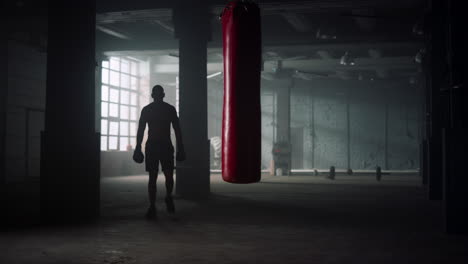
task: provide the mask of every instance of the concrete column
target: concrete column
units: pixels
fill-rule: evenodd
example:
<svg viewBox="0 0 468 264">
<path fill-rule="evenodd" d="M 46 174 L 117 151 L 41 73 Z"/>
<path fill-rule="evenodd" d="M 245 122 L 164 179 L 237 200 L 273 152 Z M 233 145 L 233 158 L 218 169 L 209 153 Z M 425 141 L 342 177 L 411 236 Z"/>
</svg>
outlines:
<svg viewBox="0 0 468 264">
<path fill-rule="evenodd" d="M 279 86 L 276 91 L 277 95 L 276 96 L 276 142 L 283 142 L 291 144 L 290 139 L 290 105 L 291 89 L 294 85 L 294 81 L 292 78 L 288 83 L 283 86 Z M 291 156 L 289 156 L 289 165 L 287 171 L 283 171 L 283 175 L 289 175 L 291 167 Z"/>
<path fill-rule="evenodd" d="M 187 198 L 202 198 L 208 196 L 210 191 L 209 146 L 207 126 L 207 42 L 210 37 L 209 8 L 200 2 L 189 2 L 183 3 L 179 2 L 174 9 L 173 18 L 175 25 L 175 34 L 179 41 L 179 114 L 184 144 L 187 158 L 186 161 L 177 163 L 176 179 L 176 194 Z"/>
<path fill-rule="evenodd" d="M 49 17 L 47 67 L 47 77 L 45 129 L 42 134 L 41 157 L 41 216 L 45 223 L 81 222 L 93 220 L 98 217 L 100 204 L 99 197 L 100 181 L 99 134 L 95 132 L 95 72 L 96 68 L 95 53 L 95 1 L 88 0 L 72 3 L 64 2 L 55 3 L 53 8 L 49 9 Z"/>
<path fill-rule="evenodd" d="M 451 5 L 447 5 L 445 15 L 450 25 L 450 34 L 447 35 L 449 45 L 448 49 L 452 55 L 450 63 L 448 66 L 450 74 L 448 89 L 448 95 L 449 106 L 448 117 L 449 123 L 444 131 L 443 136 L 444 203 L 445 226 L 448 233 L 457 234 L 468 234 L 468 178 L 466 174 L 466 165 L 468 162 L 468 118 L 466 114 L 468 111 L 468 106 L 466 103 L 468 99 L 468 93 L 466 87 L 466 69 L 464 66 L 467 56 L 465 49 L 466 30 L 464 26 L 467 22 L 467 18 L 464 10 L 462 1 L 446 1 Z"/>
<path fill-rule="evenodd" d="M 388 147 L 389 139 L 389 132 L 388 134 L 389 128 L 389 103 L 387 102 L 385 102 L 384 109 L 384 134 L 384 152 L 385 150 L 384 157 L 384 166 L 385 170 L 389 170 L 389 150 L 388 152 L 389 146 Z"/>
<path fill-rule="evenodd" d="M 276 134 L 277 141 L 281 141 L 290 142 L 290 101 L 291 85 L 287 85 L 278 87 L 277 92 L 276 102 L 277 120 L 276 125 L 277 123 L 277 136 Z"/>
<path fill-rule="evenodd" d="M 6 174 L 5 167 L 5 152 L 6 118 L 7 105 L 8 83 L 8 44 L 7 39 L 3 38 L 0 43 L 1 58 L 0 79 L 0 210 L 5 211 L 1 209 L 3 209 L 5 198 L 5 188 L 4 190 Z M 6 23 L 2 23 L 2 28 L 4 29 Z M 0 219 L 0 223 L 1 221 L 4 219 Z"/>
<path fill-rule="evenodd" d="M 437 14 L 434 14 L 432 23 L 431 46 L 429 51 L 430 57 L 429 61 L 431 64 L 430 68 L 432 78 L 430 84 L 429 99 L 430 103 L 429 108 L 429 123 L 428 148 L 429 155 L 428 160 L 429 169 L 428 174 L 428 183 L 429 199 L 434 200 L 442 200 L 442 194 L 443 185 L 442 176 L 442 138 L 441 129 L 442 125 L 441 120 L 441 91 L 444 87 L 444 72 L 445 48 L 443 17 Z M 433 6 L 433 9 L 436 13 L 439 7 Z M 442 3 L 442 1 L 434 1 L 433 4 Z"/>
<path fill-rule="evenodd" d="M 346 103 L 345 101 L 346 107 L 346 142 L 347 162 L 347 169 L 349 173 L 351 170 L 351 127 L 350 122 L 351 124 L 350 115 L 350 109 L 351 93 L 349 92 L 347 92 L 346 97 Z"/>
<path fill-rule="evenodd" d="M 420 107 L 421 105 L 420 112 L 420 142 L 419 146 L 420 156 L 420 163 L 419 161 L 420 166 L 419 173 L 422 179 L 422 185 L 427 185 L 428 180 L 427 167 L 427 159 L 428 155 L 427 150 L 427 130 L 428 132 L 427 125 L 426 114 L 427 100 L 428 102 L 427 95 L 427 78 L 426 74 L 423 70 L 418 79 L 420 95 Z"/>
<path fill-rule="evenodd" d="M 311 167 L 315 169 L 315 147 L 316 143 L 315 130 L 315 100 L 314 93 L 313 93 L 310 88 L 310 96 L 309 94 L 310 102 L 310 106 L 309 108 L 310 110 L 309 114 L 310 118 L 310 122 L 309 120 L 310 127 L 311 145 Z"/>
</svg>

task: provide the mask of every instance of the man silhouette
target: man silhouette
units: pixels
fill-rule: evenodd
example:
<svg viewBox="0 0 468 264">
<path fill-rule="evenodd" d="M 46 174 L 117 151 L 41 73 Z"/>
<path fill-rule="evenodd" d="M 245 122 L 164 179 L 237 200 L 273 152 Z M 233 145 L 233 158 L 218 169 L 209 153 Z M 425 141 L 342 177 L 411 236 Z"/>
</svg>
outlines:
<svg viewBox="0 0 468 264">
<path fill-rule="evenodd" d="M 153 219 L 157 217 L 155 202 L 156 202 L 156 184 L 158 172 L 158 166 L 160 162 L 162 169 L 166 179 L 166 197 L 165 199 L 167 211 L 172 214 L 175 210 L 172 194 L 174 183 L 173 175 L 174 167 L 174 150 L 170 136 L 170 125 L 172 124 L 176 137 L 177 149 L 176 160 L 181 161 L 185 160 L 185 155 L 179 121 L 175 108 L 171 105 L 162 101 L 165 95 L 163 87 L 159 85 L 155 85 L 152 90 L 152 97 L 155 101 L 142 108 L 137 135 L 137 144 L 135 150 L 134 156 L 142 155 L 141 145 L 146 125 L 148 123 L 148 137 L 145 149 L 145 167 L 149 174 L 148 192 L 149 196 L 150 206 L 146 214 L 146 218 Z"/>
</svg>

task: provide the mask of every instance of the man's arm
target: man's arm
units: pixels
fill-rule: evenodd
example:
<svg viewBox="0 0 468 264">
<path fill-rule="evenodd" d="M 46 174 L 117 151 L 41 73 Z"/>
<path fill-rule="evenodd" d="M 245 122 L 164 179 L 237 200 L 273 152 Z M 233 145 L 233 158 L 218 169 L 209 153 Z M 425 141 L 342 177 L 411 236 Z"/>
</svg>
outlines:
<svg viewBox="0 0 468 264">
<path fill-rule="evenodd" d="M 143 109 L 140 116 L 138 129 L 137 134 L 137 141 L 136 148 L 140 148 L 141 150 L 141 146 L 143 139 L 144 133 L 146 126 L 146 117 L 144 113 L 144 109 Z"/>
<path fill-rule="evenodd" d="M 182 138 L 182 135 L 179 122 L 179 117 L 178 119 L 177 114 L 174 108 L 174 111 L 172 123 L 173 128 L 175 133 L 176 139 L 177 151 L 184 151 L 184 146 Z"/>
</svg>

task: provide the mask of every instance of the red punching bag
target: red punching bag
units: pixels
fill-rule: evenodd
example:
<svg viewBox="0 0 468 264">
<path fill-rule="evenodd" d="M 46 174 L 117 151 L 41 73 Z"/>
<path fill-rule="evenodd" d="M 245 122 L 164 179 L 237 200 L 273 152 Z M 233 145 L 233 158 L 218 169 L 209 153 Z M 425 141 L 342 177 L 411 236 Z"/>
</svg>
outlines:
<svg viewBox="0 0 468 264">
<path fill-rule="evenodd" d="M 258 5 L 251 1 L 234 0 L 228 3 L 221 16 L 223 35 L 224 77 L 224 94 L 222 136 L 222 176 L 224 181 L 235 183 L 251 183 L 260 181 L 261 167 L 261 118 L 260 95 L 261 47 L 260 11 Z"/>
</svg>

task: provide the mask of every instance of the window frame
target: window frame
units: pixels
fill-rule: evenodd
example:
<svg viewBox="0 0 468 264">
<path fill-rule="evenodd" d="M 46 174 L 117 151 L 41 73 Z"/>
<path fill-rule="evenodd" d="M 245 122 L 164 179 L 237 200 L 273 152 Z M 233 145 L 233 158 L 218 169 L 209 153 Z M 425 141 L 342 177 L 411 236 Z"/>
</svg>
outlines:
<svg viewBox="0 0 468 264">
<path fill-rule="evenodd" d="M 102 61 L 101 68 L 101 78 L 100 83 L 101 87 L 100 99 L 101 113 L 100 117 L 101 127 L 101 145 L 100 150 L 106 152 L 120 152 L 129 151 L 128 147 L 129 145 L 133 148 L 136 143 L 136 136 L 138 124 L 138 118 L 140 106 L 141 86 L 140 63 L 139 61 L 120 56 L 110 56 L 108 60 Z M 111 133 L 111 124 L 117 123 L 117 133 Z M 128 98 L 125 103 L 122 103 L 122 94 L 128 93 Z M 117 106 L 116 115 L 111 115 L 111 107 Z M 111 100 L 111 92 L 117 91 L 117 98 Z M 122 69 L 122 63 L 128 63 L 127 72 Z M 117 141 L 115 145 L 117 147 L 111 149 L 111 139 Z M 117 74 L 118 80 L 111 80 L 111 74 Z M 126 114 L 122 114 L 122 107 L 127 107 Z M 122 80 L 127 77 L 127 85 L 123 85 Z M 122 134 L 122 127 L 128 132 Z M 125 139 L 127 145 L 123 146 Z M 122 117 L 126 115 L 127 119 Z M 117 67 L 113 66 L 117 63 Z M 106 123 L 105 128 L 103 123 Z M 107 91 L 103 91 L 105 88 Z"/>
</svg>

